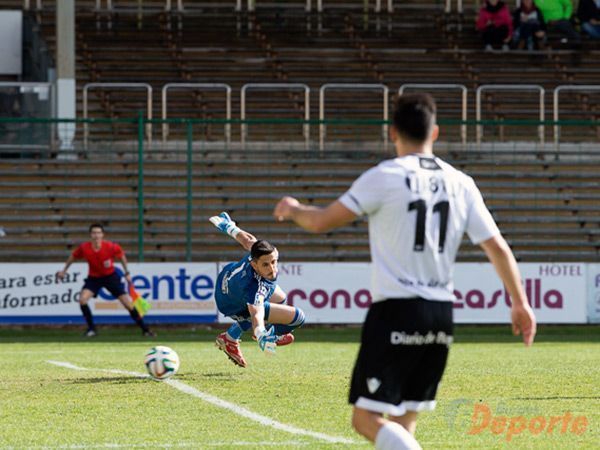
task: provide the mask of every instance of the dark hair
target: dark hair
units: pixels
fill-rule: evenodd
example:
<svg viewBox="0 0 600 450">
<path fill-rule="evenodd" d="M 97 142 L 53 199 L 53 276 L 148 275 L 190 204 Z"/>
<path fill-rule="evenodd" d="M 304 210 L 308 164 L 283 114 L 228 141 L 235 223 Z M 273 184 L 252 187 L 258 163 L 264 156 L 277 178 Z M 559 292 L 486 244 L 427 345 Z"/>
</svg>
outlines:
<svg viewBox="0 0 600 450">
<path fill-rule="evenodd" d="M 102 224 L 98 223 L 92 223 L 89 227 L 89 231 L 91 234 L 92 229 L 96 228 L 100 228 L 104 233 L 104 228 Z"/>
<path fill-rule="evenodd" d="M 270 254 L 276 250 L 276 249 L 272 244 L 265 240 L 258 240 L 252 245 L 250 253 L 251 253 L 251 259 L 255 261 L 262 257 L 262 256 Z"/>
<path fill-rule="evenodd" d="M 436 112 L 437 110 L 435 101 L 432 96 L 428 94 L 421 93 L 417 94 L 402 95 L 397 99 L 393 120 L 393 125 L 402 138 L 418 143 L 423 143 L 429 137 L 435 122 Z"/>
</svg>

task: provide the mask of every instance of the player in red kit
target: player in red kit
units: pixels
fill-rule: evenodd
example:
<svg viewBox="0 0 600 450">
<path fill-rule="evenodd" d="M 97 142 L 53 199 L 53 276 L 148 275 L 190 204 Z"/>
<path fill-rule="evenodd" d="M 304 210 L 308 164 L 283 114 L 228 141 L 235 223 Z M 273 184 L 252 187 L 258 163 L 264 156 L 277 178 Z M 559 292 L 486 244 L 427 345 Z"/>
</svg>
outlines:
<svg viewBox="0 0 600 450">
<path fill-rule="evenodd" d="M 89 272 L 79 297 L 79 301 L 82 313 L 86 321 L 88 328 L 84 335 L 88 337 L 96 337 L 97 333 L 91 310 L 88 304 L 91 298 L 96 296 L 99 290 L 104 287 L 115 297 L 116 297 L 129 312 L 132 318 L 141 328 L 144 336 L 154 337 L 156 335 L 150 330 L 134 307 L 131 299 L 122 283 L 119 275 L 114 266 L 115 259 L 121 263 L 127 280 L 131 284 L 131 277 L 127 267 L 127 260 L 123 249 L 116 243 L 103 240 L 104 234 L 104 229 L 102 225 L 96 223 L 89 226 L 90 241 L 82 243 L 68 258 L 62 271 L 57 272 L 57 277 L 63 280 L 70 265 L 76 260 L 86 259 L 89 266 Z"/>
</svg>

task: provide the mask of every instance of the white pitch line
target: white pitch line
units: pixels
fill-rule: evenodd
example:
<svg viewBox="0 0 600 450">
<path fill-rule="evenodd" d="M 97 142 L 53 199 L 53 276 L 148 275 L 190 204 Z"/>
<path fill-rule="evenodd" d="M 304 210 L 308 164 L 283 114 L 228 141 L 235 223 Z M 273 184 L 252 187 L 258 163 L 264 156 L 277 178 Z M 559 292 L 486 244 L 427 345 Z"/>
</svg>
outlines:
<svg viewBox="0 0 600 450">
<path fill-rule="evenodd" d="M 241 416 L 267 426 L 293 434 L 309 436 L 324 441 L 332 443 L 353 444 L 358 443 L 353 440 L 341 437 L 331 436 L 326 434 L 303 429 L 276 421 L 270 418 L 253 412 L 245 408 L 212 395 L 200 391 L 180 381 L 169 379 L 163 382 L 180 391 L 187 394 L 203 400 L 206 402 L 231 411 Z M 74 370 L 85 371 L 99 371 L 111 373 L 129 375 L 140 378 L 150 378 L 147 374 L 114 369 L 93 369 L 77 366 L 68 362 L 48 360 L 48 363 Z"/>
</svg>

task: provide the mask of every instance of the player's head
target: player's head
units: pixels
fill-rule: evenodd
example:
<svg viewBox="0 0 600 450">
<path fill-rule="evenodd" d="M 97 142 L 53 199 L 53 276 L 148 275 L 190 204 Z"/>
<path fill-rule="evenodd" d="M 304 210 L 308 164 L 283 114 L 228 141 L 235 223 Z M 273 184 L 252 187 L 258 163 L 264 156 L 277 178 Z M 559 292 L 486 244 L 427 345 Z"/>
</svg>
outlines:
<svg viewBox="0 0 600 450">
<path fill-rule="evenodd" d="M 251 264 L 254 270 L 262 277 L 269 280 L 274 280 L 277 278 L 278 270 L 278 252 L 275 246 L 265 240 L 258 240 L 252 245 L 250 253 L 251 255 Z"/>
<path fill-rule="evenodd" d="M 414 146 L 418 146 L 430 143 L 436 139 L 439 132 L 436 122 L 436 115 L 437 109 L 435 101 L 432 96 L 428 94 L 421 93 L 419 94 L 408 94 L 402 95 L 398 98 L 393 118 L 393 124 L 391 130 L 391 136 L 393 141 L 399 140 L 403 143 Z"/>
<path fill-rule="evenodd" d="M 102 240 L 104 235 L 104 228 L 102 224 L 98 223 L 92 223 L 89 227 L 89 229 L 90 237 L 92 241 L 98 242 Z"/>
</svg>

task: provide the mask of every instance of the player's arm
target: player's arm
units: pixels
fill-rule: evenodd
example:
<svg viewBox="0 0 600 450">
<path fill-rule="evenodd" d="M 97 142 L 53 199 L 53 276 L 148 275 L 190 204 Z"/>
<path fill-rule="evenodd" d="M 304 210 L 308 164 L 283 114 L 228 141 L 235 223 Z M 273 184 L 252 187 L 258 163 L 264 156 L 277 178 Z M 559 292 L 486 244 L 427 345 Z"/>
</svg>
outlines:
<svg viewBox="0 0 600 450">
<path fill-rule="evenodd" d="M 358 216 L 337 200 L 326 207 L 319 207 L 302 204 L 295 198 L 286 196 L 281 199 L 276 206 L 273 213 L 276 220 L 280 221 L 287 220 L 291 220 L 307 231 L 314 233 L 325 233 L 329 231 L 342 226 L 355 220 Z"/>
<path fill-rule="evenodd" d="M 73 255 L 74 254 L 70 254 L 66 262 L 65 263 L 63 270 L 57 272 L 56 274 L 57 278 L 61 280 L 65 277 L 69 267 L 76 259 Z"/>
<path fill-rule="evenodd" d="M 254 305 L 248 304 L 248 308 L 251 318 L 252 323 L 252 327 L 255 336 L 258 336 L 259 332 L 265 329 L 264 316 L 264 303 L 257 304 L 259 305 Z"/>
<path fill-rule="evenodd" d="M 248 304 L 248 308 L 251 318 L 254 335 L 256 338 L 259 346 L 261 350 L 270 353 L 275 353 L 276 345 L 276 337 L 274 328 L 272 325 L 268 331 L 265 327 L 264 316 L 264 303 L 262 299 L 254 304 Z"/>
<path fill-rule="evenodd" d="M 511 316 L 513 332 L 515 335 L 522 334 L 525 345 L 529 346 L 533 343 L 536 332 L 536 320 L 532 310 L 528 302 L 527 296 L 522 286 L 520 273 L 516 261 L 512 252 L 505 240 L 501 235 L 497 235 L 480 243 L 480 244 L 505 286 L 512 300 Z"/>
<path fill-rule="evenodd" d="M 248 232 L 241 229 L 236 224 L 226 212 L 222 212 L 217 216 L 213 216 L 209 218 L 210 222 L 222 232 L 229 235 L 237 241 L 246 251 L 250 251 L 253 244 L 257 241 L 256 237 Z"/>
<path fill-rule="evenodd" d="M 130 283 L 132 282 L 130 272 L 128 268 L 128 261 L 124 252 L 122 252 L 121 255 L 115 258 L 122 265 L 124 274 L 126 279 Z"/>
</svg>

